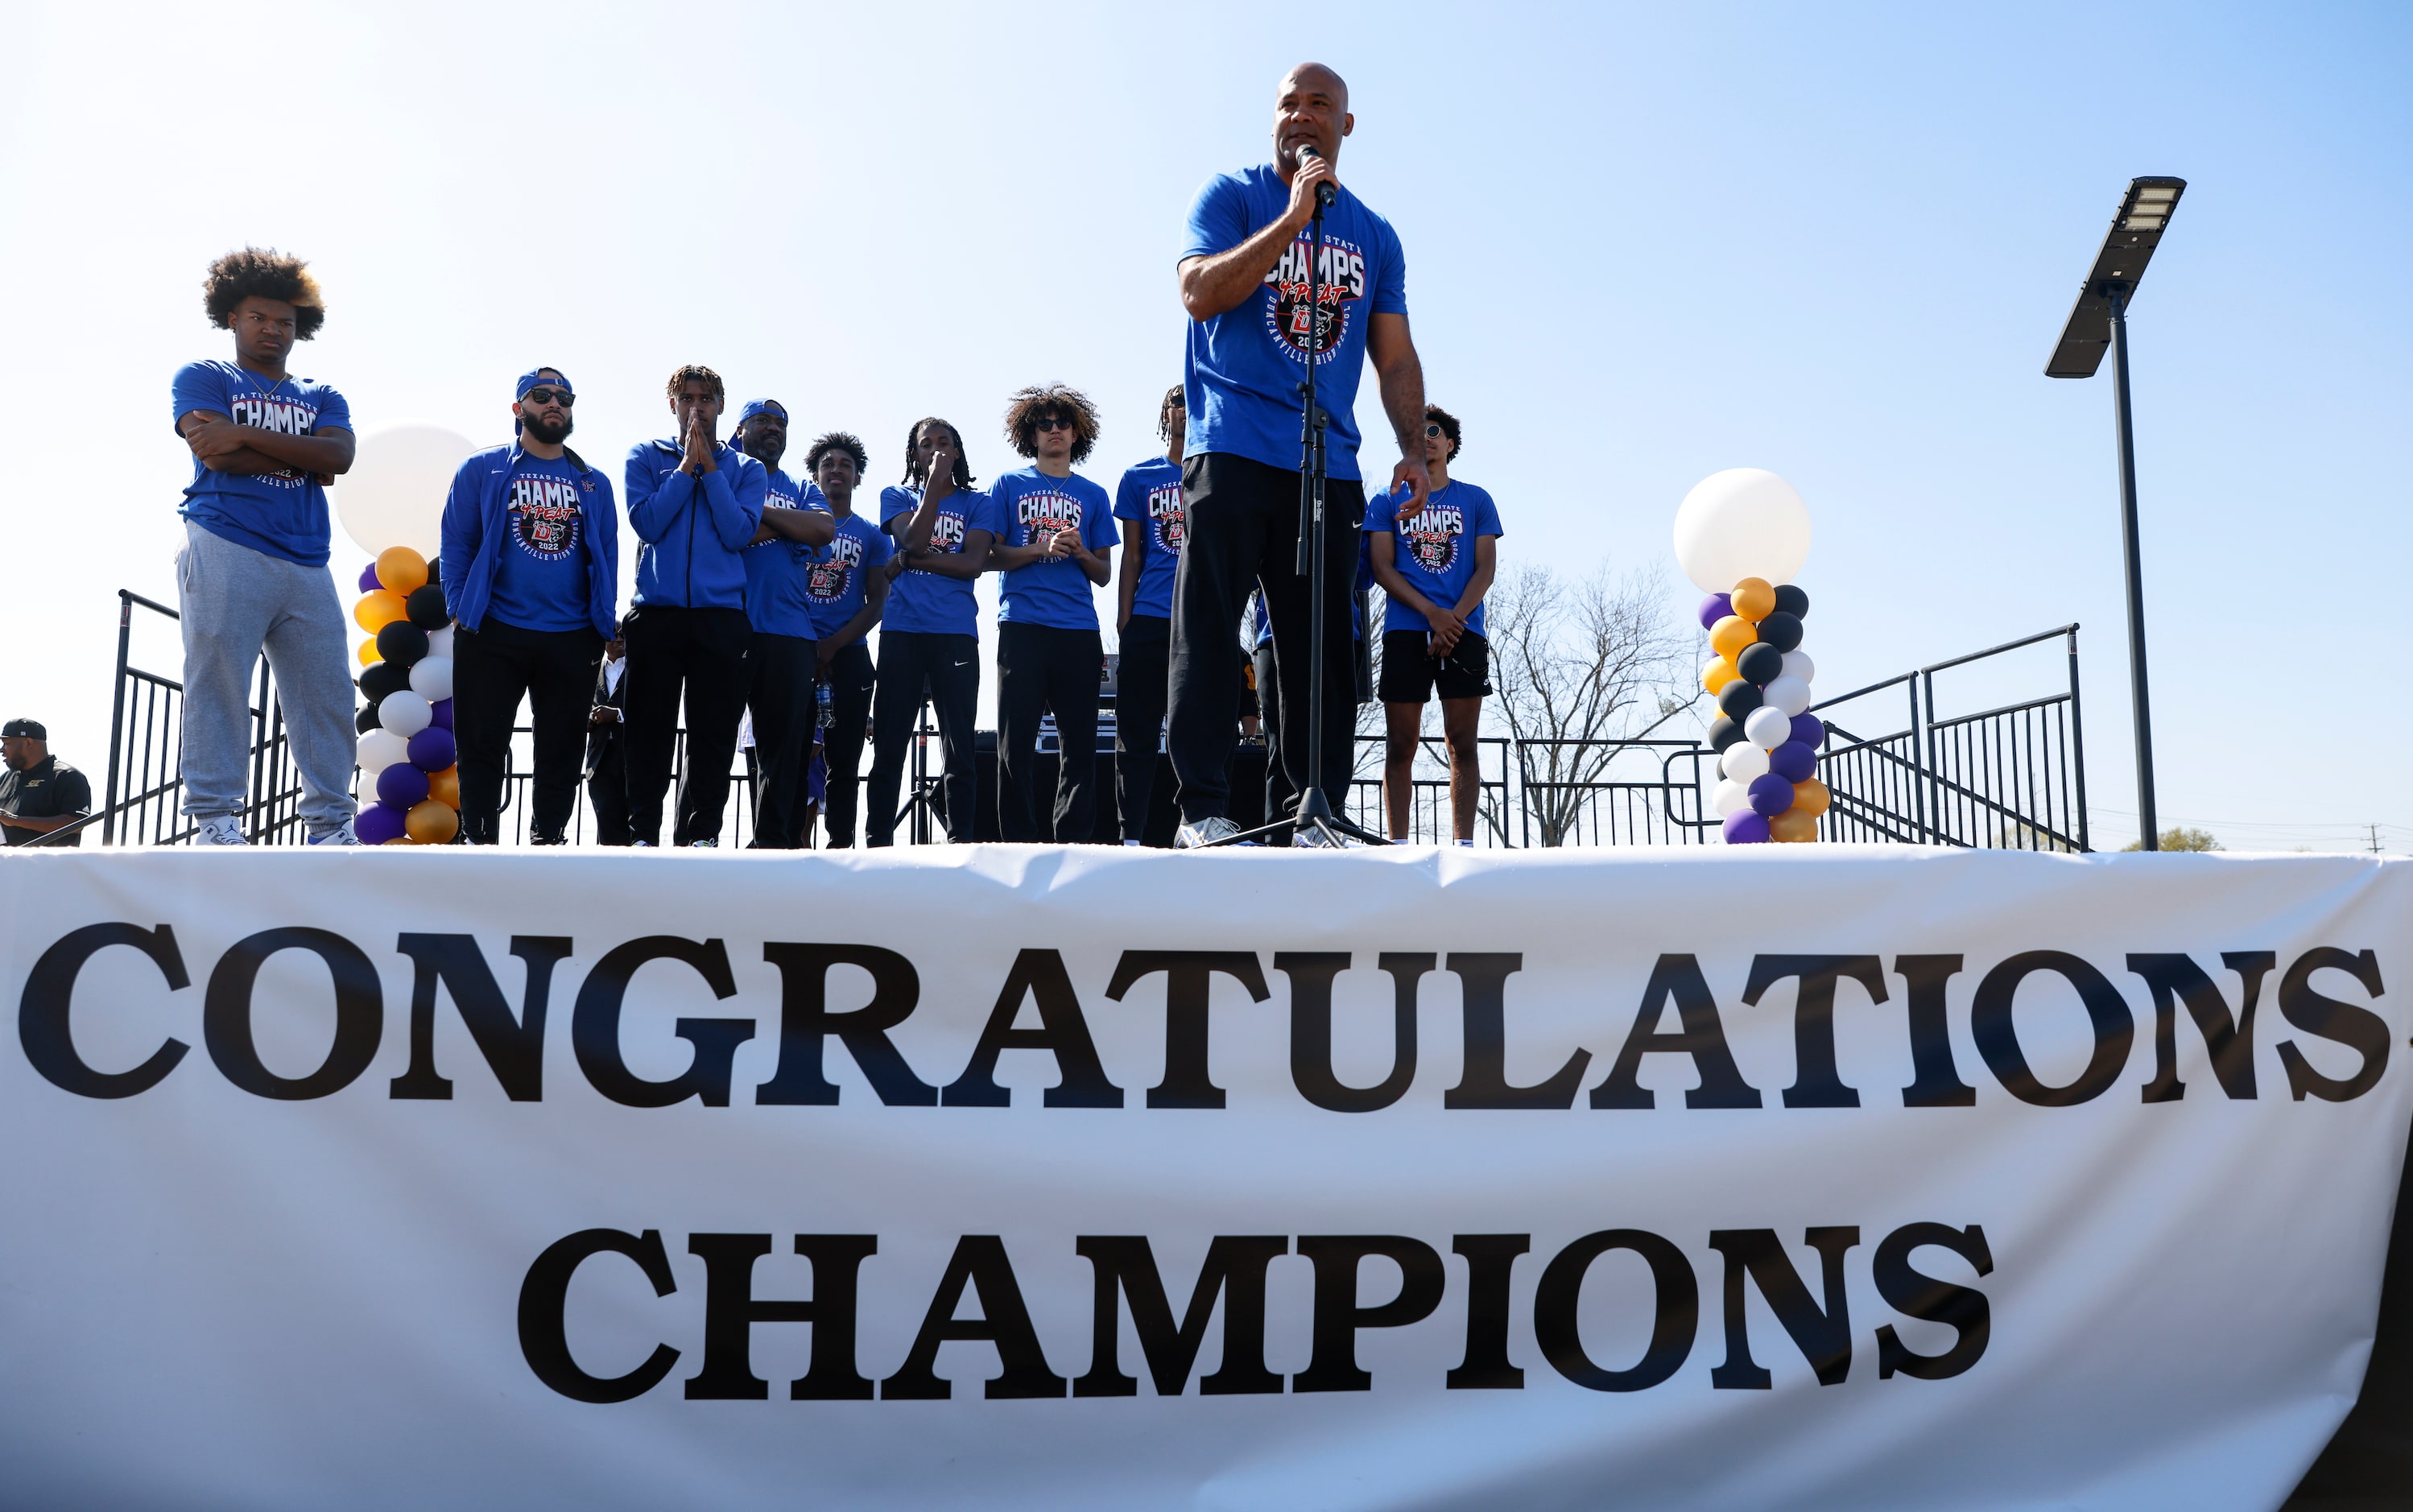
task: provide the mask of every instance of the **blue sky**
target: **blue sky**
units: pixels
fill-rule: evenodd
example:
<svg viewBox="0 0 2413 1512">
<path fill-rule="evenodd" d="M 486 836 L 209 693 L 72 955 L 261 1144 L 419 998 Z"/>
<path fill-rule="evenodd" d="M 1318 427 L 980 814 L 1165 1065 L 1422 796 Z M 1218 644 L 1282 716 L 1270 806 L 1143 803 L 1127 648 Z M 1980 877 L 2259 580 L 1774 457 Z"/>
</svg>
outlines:
<svg viewBox="0 0 2413 1512">
<path fill-rule="evenodd" d="M 501 440 L 511 376 L 539 361 L 562 364 L 581 386 L 579 444 L 604 457 L 662 429 L 661 376 L 692 360 L 790 404 L 803 431 L 861 431 L 884 479 L 916 415 L 955 418 L 984 477 L 1006 467 L 995 420 L 1013 387 L 1060 378 L 1104 406 L 1102 479 L 1148 452 L 1154 397 L 1179 375 L 1182 326 L 1171 269 L 1186 202 L 1207 173 L 1262 159 L 1275 78 L 1310 53 L 1347 75 L 1358 121 L 1340 174 L 1399 228 L 1430 393 L 1466 421 L 1464 475 L 1501 501 L 1507 557 L 1665 570 L 1673 612 L 1690 611 L 1667 542 L 1675 505 L 1700 476 L 1739 465 L 1784 473 L 1814 511 L 1810 642 L 1828 692 L 2073 619 L 2081 630 L 2097 844 L 2134 830 L 2110 383 L 2046 380 L 2042 363 L 2127 178 L 2173 172 L 2191 185 L 2134 309 L 2138 432 L 2163 815 L 2211 826 L 2231 848 L 2348 845 L 2373 822 L 2391 850 L 2413 850 L 2413 800 L 2387 780 L 2413 738 L 2406 513 L 2413 247 L 2413 11 L 2379 6 L 1432 7 L 866 7 L 837 17 L 771 7 L 290 7 L 261 14 L 154 7 L 34 12 L 7 61 L 0 272 L 22 295 L 0 394 L 23 418 L 11 500 L 12 592 L 0 606 L 0 705 L 49 719 L 61 753 L 97 771 L 104 756 L 115 587 L 170 597 L 184 462 L 165 405 L 172 368 L 227 345 L 200 317 L 197 280 L 211 256 L 250 241 L 314 258 L 332 317 L 294 368 L 340 386 L 365 427 L 412 418 Z M 1969 699 L 2048 690 L 2050 657 Z"/>
</svg>

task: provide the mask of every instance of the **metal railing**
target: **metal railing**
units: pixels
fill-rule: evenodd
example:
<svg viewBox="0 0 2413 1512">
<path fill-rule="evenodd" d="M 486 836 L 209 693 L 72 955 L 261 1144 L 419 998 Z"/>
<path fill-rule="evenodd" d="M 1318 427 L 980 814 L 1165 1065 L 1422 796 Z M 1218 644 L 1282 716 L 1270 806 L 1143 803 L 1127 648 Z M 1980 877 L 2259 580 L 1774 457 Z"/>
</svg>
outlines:
<svg viewBox="0 0 2413 1512">
<path fill-rule="evenodd" d="M 132 633 L 138 608 L 178 623 L 178 611 L 122 589 L 111 742 L 100 822 L 101 844 L 174 844 L 189 840 L 197 830 L 182 812 L 181 741 L 184 689 L 180 681 L 131 666 Z M 257 660 L 249 705 L 252 727 L 242 823 L 254 844 L 299 844 L 303 838 L 299 804 L 303 790 L 291 756 L 271 667 L 264 654 Z"/>
</svg>

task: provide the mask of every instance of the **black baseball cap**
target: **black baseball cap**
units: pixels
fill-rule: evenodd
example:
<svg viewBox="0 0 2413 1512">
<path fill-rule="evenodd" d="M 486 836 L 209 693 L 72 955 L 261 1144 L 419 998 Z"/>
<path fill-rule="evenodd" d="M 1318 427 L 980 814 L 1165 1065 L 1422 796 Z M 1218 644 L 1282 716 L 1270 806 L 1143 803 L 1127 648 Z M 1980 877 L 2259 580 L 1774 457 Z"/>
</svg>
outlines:
<svg viewBox="0 0 2413 1512">
<path fill-rule="evenodd" d="M 5 726 L 0 726 L 0 738 L 26 738 L 47 741 L 47 728 L 37 721 L 27 719 L 16 719 L 7 722 Z"/>
</svg>

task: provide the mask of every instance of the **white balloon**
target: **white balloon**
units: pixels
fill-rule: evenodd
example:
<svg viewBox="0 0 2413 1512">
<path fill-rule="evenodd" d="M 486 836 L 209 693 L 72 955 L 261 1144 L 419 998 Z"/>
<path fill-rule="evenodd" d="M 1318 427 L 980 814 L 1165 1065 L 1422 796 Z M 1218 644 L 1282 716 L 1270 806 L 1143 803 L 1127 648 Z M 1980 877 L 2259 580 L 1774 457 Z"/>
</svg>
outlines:
<svg viewBox="0 0 2413 1512">
<path fill-rule="evenodd" d="M 1744 722 L 1744 737 L 1753 745 L 1764 750 L 1771 750 L 1790 738 L 1790 717 L 1783 709 L 1772 704 L 1765 704 L 1753 711 Z"/>
<path fill-rule="evenodd" d="M 1747 740 L 1729 745 L 1721 761 L 1720 769 L 1724 777 L 1737 782 L 1746 784 L 1770 768 L 1769 752 Z"/>
<path fill-rule="evenodd" d="M 356 761 L 361 770 L 373 776 L 386 767 L 407 760 L 407 743 L 405 737 L 381 728 L 359 738 Z"/>
<path fill-rule="evenodd" d="M 429 701 L 415 691 L 404 689 L 388 695 L 378 704 L 379 724 L 382 730 L 405 740 L 427 728 L 433 719 Z"/>
<path fill-rule="evenodd" d="M 1679 563 L 1688 578 L 1705 592 L 1725 592 L 1743 578 L 1756 576 L 1775 585 L 1792 582 L 1807 556 L 1811 542 L 1810 514 L 1797 491 L 1774 473 L 1756 468 L 1734 468 L 1715 473 L 1694 487 L 1680 504 L 1674 524 L 1674 545 Z"/>
<path fill-rule="evenodd" d="M 1788 719 L 1806 711 L 1813 700 L 1809 683 L 1787 673 L 1769 683 L 1763 692 L 1764 704 L 1783 710 Z"/>
<path fill-rule="evenodd" d="M 1815 668 L 1813 660 L 1805 653 L 1797 650 L 1784 654 L 1783 670 L 1784 674 L 1796 676 L 1806 684 L 1814 680 Z"/>
<path fill-rule="evenodd" d="M 471 442 L 451 430 L 426 423 L 406 422 L 371 431 L 358 438 L 353 465 L 333 491 L 333 503 L 348 535 L 372 556 L 393 546 L 408 546 L 432 559 L 439 554 L 442 508 L 457 467 L 474 450 Z"/>
<path fill-rule="evenodd" d="M 1724 819 L 1749 808 L 1748 793 L 1744 784 L 1729 778 L 1721 780 L 1713 790 L 1711 802 L 1714 810 Z"/>
<path fill-rule="evenodd" d="M 452 656 L 453 640 L 453 628 L 449 624 L 441 629 L 428 633 L 429 646 L 428 657 L 433 658 L 441 657 L 449 660 Z"/>
<path fill-rule="evenodd" d="M 410 689 L 432 704 L 452 697 L 453 665 L 448 656 L 430 654 L 410 668 Z"/>
</svg>

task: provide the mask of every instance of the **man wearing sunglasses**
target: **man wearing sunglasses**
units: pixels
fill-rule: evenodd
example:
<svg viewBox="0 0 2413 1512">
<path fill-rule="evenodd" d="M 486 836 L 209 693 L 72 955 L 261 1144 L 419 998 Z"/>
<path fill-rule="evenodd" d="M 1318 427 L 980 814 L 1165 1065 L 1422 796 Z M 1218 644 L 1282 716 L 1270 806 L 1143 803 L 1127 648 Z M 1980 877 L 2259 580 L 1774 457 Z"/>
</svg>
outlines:
<svg viewBox="0 0 2413 1512">
<path fill-rule="evenodd" d="M 836 529 L 817 487 L 785 473 L 779 467 L 788 441 L 788 414 L 777 400 L 756 399 L 744 406 L 733 440 L 766 471 L 766 490 L 761 525 L 744 554 L 747 615 L 753 633 L 748 653 L 748 694 L 758 763 L 754 831 L 749 849 L 795 849 L 806 837 L 804 778 L 810 756 L 817 651 L 809 580 Z"/>
<path fill-rule="evenodd" d="M 1005 840 L 1088 843 L 1094 838 L 1097 732 L 1103 655 L 1093 590 L 1111 581 L 1110 551 L 1117 538 L 1110 502 L 1103 487 L 1071 470 L 1089 453 L 1100 429 L 1096 410 L 1086 395 L 1058 384 L 1028 388 L 1015 394 L 1004 420 L 1007 437 L 1033 465 L 1003 475 L 990 489 L 998 537 L 989 564 L 1001 571 L 999 650 L 999 774 L 1000 831 Z M 1036 747 L 1043 714 L 1052 714 L 1058 738 L 1058 790 L 1049 821 L 1040 822 L 1034 799 Z"/>
<path fill-rule="evenodd" d="M 1213 843 L 1236 832 L 1226 814 L 1240 653 L 1233 632 L 1252 583 L 1262 587 L 1275 644 L 1281 709 L 1283 766 L 1295 790 L 1319 782 L 1328 796 L 1344 793 L 1352 766 L 1355 682 L 1349 657 L 1349 586 L 1364 500 L 1354 404 L 1360 372 L 1370 359 L 1402 457 L 1393 479 L 1417 503 L 1429 486 L 1420 444 L 1424 381 L 1408 326 L 1401 246 L 1393 228 L 1339 183 L 1333 164 L 1354 124 L 1345 83 L 1324 65 L 1301 64 L 1281 82 L 1273 127 L 1273 162 L 1211 179 L 1192 203 L 1177 282 L 1189 326 L 1185 533 L 1172 608 L 1170 748 L 1180 782 L 1183 846 Z M 1301 392 L 1310 362 L 1315 364 L 1318 404 L 1328 412 L 1325 561 L 1323 773 L 1307 771 L 1310 581 L 1293 568 L 1298 532 Z M 1319 190 L 1330 189 L 1335 200 L 1315 222 Z M 1299 843 L 1324 843 L 1321 835 L 1303 830 Z"/>
<path fill-rule="evenodd" d="M 534 751 L 529 838 L 537 845 L 564 844 L 583 770 L 590 699 L 603 645 L 613 636 L 617 589 L 616 519 L 612 485 L 565 444 L 572 430 L 573 389 L 558 368 L 541 367 L 522 375 L 515 385 L 515 442 L 474 453 L 457 471 L 445 504 L 441 530 L 441 577 L 455 623 L 453 692 L 463 839 L 468 844 L 497 844 L 508 752 L 523 697 L 530 707 Z"/>
<path fill-rule="evenodd" d="M 1142 845 L 1148 817 L 1168 698 L 1174 581 L 1185 535 L 1181 475 L 1186 415 L 1184 390 L 1177 385 L 1161 401 L 1158 430 L 1166 451 L 1125 470 L 1117 489 L 1114 514 L 1121 523 L 1117 711 L 1117 778 L 1121 833 L 1125 845 Z"/>
</svg>

